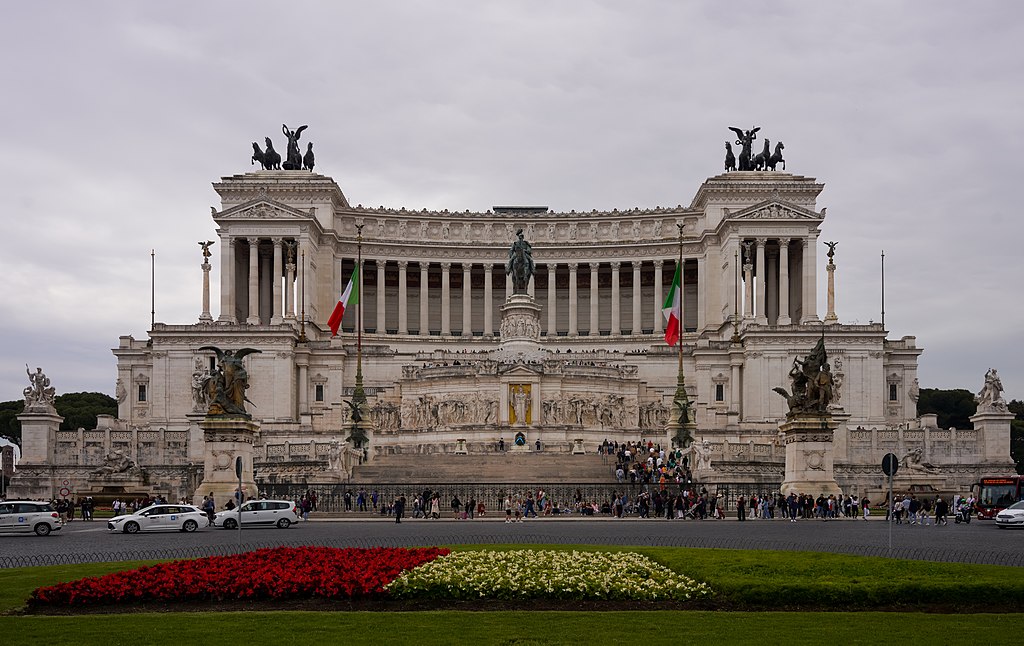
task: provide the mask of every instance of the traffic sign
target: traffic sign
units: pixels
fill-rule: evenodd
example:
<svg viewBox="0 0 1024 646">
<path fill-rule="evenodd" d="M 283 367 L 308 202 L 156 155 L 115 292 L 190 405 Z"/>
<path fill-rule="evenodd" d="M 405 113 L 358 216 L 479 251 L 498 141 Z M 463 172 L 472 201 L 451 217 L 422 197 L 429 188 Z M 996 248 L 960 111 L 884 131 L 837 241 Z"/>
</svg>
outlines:
<svg viewBox="0 0 1024 646">
<path fill-rule="evenodd" d="M 884 474 L 890 477 L 894 476 L 898 470 L 899 466 L 899 461 L 896 455 L 892 453 L 888 453 L 883 457 L 881 466 Z"/>
<path fill-rule="evenodd" d="M 236 477 L 240 478 L 242 477 L 243 461 L 241 456 L 236 456 L 235 467 Z"/>
<path fill-rule="evenodd" d="M 64 487 L 59 490 L 60 495 L 65 498 L 71 493 L 69 489 L 66 487 Z"/>
</svg>

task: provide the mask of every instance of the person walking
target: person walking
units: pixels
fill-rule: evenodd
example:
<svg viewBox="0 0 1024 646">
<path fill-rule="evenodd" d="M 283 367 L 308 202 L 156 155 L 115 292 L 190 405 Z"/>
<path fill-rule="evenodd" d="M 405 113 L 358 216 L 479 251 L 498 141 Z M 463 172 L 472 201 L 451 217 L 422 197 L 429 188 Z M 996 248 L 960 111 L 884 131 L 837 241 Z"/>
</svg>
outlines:
<svg viewBox="0 0 1024 646">
<path fill-rule="evenodd" d="M 737 517 L 739 521 L 746 521 L 746 498 L 741 494 L 737 500 Z"/>
<path fill-rule="evenodd" d="M 399 496 L 395 501 L 393 506 L 396 524 L 400 524 L 404 513 L 406 502 L 406 498 L 403 496 Z"/>
</svg>

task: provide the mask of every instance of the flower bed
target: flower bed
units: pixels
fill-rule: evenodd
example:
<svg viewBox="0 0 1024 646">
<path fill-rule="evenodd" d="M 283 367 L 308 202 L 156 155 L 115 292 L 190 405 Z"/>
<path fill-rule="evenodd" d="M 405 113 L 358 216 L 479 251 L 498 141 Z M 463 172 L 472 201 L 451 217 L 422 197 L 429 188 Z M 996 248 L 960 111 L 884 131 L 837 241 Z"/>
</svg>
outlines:
<svg viewBox="0 0 1024 646">
<path fill-rule="evenodd" d="M 281 547 L 234 555 L 173 562 L 35 589 L 28 601 L 30 607 L 47 607 L 101 605 L 156 601 L 165 602 L 207 600 L 276 600 L 309 598 L 344 599 L 385 595 L 385 585 L 394 580 L 400 573 L 449 553 L 448 549 L 434 548 L 412 549 L 343 549 L 320 547 Z"/>
<path fill-rule="evenodd" d="M 589 600 L 686 601 L 709 597 L 711 592 L 708 586 L 678 574 L 639 554 L 626 552 L 614 553 L 516 550 L 512 551 L 481 551 L 453 553 L 406 572 L 385 587 L 394 596 L 400 598 L 412 597 L 442 599 L 560 599 Z"/>
<path fill-rule="evenodd" d="M 172 562 L 39 588 L 33 592 L 27 605 L 34 609 L 113 605 L 154 602 L 163 603 L 209 601 L 271 602 L 310 599 L 345 600 L 353 599 L 516 600 L 570 600 L 689 601 L 709 597 L 711 589 L 635 553 L 540 551 L 529 550 L 452 552 L 441 548 L 405 549 L 343 549 L 320 547 L 280 547 L 236 555 Z"/>
</svg>

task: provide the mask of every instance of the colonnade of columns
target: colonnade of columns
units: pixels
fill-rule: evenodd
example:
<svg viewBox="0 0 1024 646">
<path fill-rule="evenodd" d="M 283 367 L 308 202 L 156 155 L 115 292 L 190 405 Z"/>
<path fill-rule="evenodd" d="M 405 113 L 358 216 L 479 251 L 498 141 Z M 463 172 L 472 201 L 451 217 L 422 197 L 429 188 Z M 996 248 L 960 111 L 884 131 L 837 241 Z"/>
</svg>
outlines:
<svg viewBox="0 0 1024 646">
<path fill-rule="evenodd" d="M 816 251 L 814 238 L 758 238 L 741 241 L 743 251 L 742 280 L 744 285 L 742 314 L 744 319 L 760 324 L 787 325 L 794 323 L 807 323 L 817 320 L 815 272 Z"/>
<path fill-rule="evenodd" d="M 495 286 L 504 274 L 504 263 L 415 263 L 364 258 L 362 298 L 364 332 L 471 337 L 496 335 L 500 319 L 500 306 L 512 293 L 511 278 L 505 275 L 505 294 L 495 293 Z M 632 273 L 623 270 L 623 262 L 539 264 L 527 291 L 547 310 L 542 316 L 543 334 L 550 336 L 581 336 L 659 334 L 663 329 L 662 302 L 671 277 L 663 274 L 674 272 L 676 260 L 631 262 Z M 696 326 L 696 283 L 693 279 L 691 311 L 692 327 Z M 353 271 L 354 259 L 345 259 L 342 269 L 342 282 Z M 352 332 L 357 321 L 345 318 L 342 329 Z M 695 272 L 697 262 L 690 261 Z"/>
<path fill-rule="evenodd" d="M 287 319 L 295 319 L 295 289 L 297 275 L 296 256 L 296 244 L 293 240 L 280 237 L 223 237 L 221 247 L 221 311 L 218 321 L 226 323 L 265 324 L 278 324 Z"/>
</svg>

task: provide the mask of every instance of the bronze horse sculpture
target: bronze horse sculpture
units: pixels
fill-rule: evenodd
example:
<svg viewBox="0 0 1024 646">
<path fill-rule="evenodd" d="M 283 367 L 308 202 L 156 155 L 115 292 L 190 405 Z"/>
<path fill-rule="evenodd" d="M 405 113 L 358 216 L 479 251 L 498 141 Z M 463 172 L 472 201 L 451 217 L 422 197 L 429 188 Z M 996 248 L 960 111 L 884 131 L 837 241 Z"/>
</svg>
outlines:
<svg viewBox="0 0 1024 646">
<path fill-rule="evenodd" d="M 251 160 L 251 166 L 258 162 L 261 166 L 262 169 L 266 170 L 265 159 L 264 153 L 259 147 L 257 142 L 252 142 L 253 150 L 253 154 Z"/>
<path fill-rule="evenodd" d="M 726 154 L 725 161 L 725 171 L 727 172 L 736 170 L 736 159 L 734 154 L 730 143 L 727 140 L 725 143 Z"/>
<path fill-rule="evenodd" d="M 273 145 L 269 137 L 265 137 L 266 148 L 264 155 L 264 169 L 269 170 L 281 170 L 281 155 L 274 150 Z"/>
<path fill-rule="evenodd" d="M 770 143 L 768 139 L 764 139 L 764 146 L 762 152 L 755 156 L 752 161 L 753 170 L 765 170 L 769 159 L 771 155 L 769 147 Z"/>
<path fill-rule="evenodd" d="M 785 162 L 781 151 L 785 148 L 782 142 L 778 142 L 776 145 L 774 154 L 769 157 L 766 163 L 768 169 L 775 171 L 778 163 L 782 163 L 782 170 L 786 170 Z"/>
</svg>

